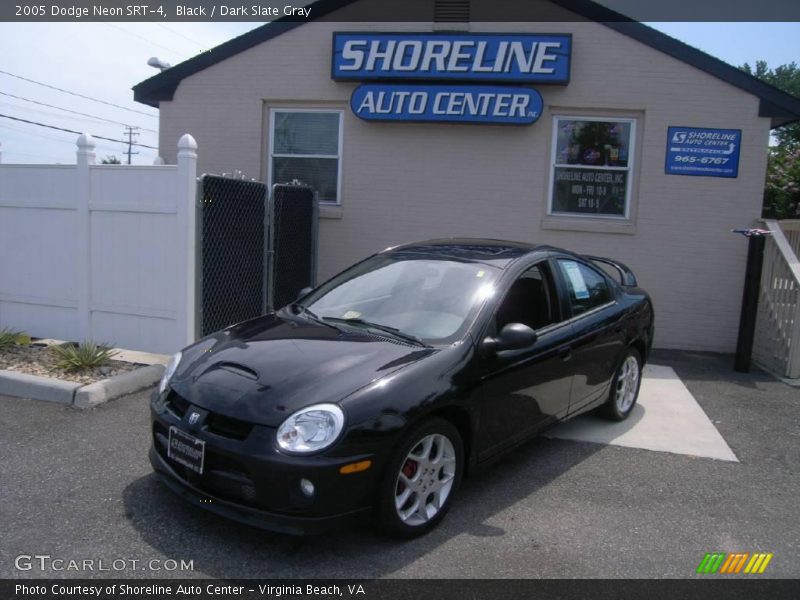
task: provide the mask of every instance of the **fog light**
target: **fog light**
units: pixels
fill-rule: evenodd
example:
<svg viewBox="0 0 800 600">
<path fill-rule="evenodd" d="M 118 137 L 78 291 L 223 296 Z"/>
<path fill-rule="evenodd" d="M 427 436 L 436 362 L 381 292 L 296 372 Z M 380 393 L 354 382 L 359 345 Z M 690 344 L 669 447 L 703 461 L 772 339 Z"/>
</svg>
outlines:
<svg viewBox="0 0 800 600">
<path fill-rule="evenodd" d="M 300 488 L 302 492 L 305 496 L 310 498 L 314 495 L 315 489 L 314 484 L 309 480 L 304 478 L 300 480 Z"/>
</svg>

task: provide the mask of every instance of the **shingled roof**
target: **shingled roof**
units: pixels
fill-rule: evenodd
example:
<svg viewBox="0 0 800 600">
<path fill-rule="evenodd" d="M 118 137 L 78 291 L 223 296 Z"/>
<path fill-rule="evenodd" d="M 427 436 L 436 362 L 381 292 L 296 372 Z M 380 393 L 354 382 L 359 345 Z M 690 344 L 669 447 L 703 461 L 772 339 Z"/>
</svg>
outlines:
<svg viewBox="0 0 800 600">
<path fill-rule="evenodd" d="M 555 4 L 588 20 L 595 21 L 720 79 L 753 95 L 760 99 L 759 116 L 770 118 L 772 128 L 800 120 L 800 98 L 790 95 L 723 61 L 645 25 L 622 15 L 590 0 L 549 0 Z M 277 37 L 310 21 L 322 18 L 360 0 L 318 0 L 310 5 L 312 18 L 305 20 L 282 18 L 268 23 L 172 67 L 134 86 L 134 100 L 155 107 L 162 101 L 171 101 L 181 80 L 248 49 Z"/>
</svg>

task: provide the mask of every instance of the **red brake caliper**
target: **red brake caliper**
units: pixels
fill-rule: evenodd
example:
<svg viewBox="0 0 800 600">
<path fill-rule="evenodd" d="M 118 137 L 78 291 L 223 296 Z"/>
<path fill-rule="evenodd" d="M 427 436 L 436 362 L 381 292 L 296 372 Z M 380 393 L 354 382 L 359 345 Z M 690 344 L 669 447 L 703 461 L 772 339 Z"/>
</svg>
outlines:
<svg viewBox="0 0 800 600">
<path fill-rule="evenodd" d="M 407 460 L 401 470 L 401 471 L 408 479 L 412 479 L 417 471 L 417 463 L 410 459 Z M 399 488 L 398 493 L 402 493 L 405 488 L 405 484 L 401 481 L 399 481 Z"/>
</svg>

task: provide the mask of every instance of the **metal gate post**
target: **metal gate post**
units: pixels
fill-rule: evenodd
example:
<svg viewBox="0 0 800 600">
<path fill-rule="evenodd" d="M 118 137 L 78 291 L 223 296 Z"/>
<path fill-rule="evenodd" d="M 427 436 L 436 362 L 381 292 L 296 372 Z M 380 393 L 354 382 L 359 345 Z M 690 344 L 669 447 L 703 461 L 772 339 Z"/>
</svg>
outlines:
<svg viewBox="0 0 800 600">
<path fill-rule="evenodd" d="M 312 213 L 312 231 L 311 254 L 311 260 L 310 287 L 316 288 L 317 284 L 318 262 L 319 232 L 319 193 L 315 190 L 314 195 Z"/>
<path fill-rule="evenodd" d="M 747 233 L 748 243 L 748 249 L 745 278 L 734 368 L 735 371 L 746 373 L 750 371 L 751 362 L 756 323 L 760 284 L 762 272 L 765 238 L 762 233 Z"/>
<path fill-rule="evenodd" d="M 202 327 L 203 317 L 203 280 L 204 276 L 203 265 L 203 242 L 202 235 L 203 213 L 203 204 L 202 200 L 203 196 L 204 182 L 206 174 L 202 174 L 196 181 L 195 208 L 195 289 L 194 299 L 195 309 L 194 313 L 195 317 L 194 322 L 194 339 L 197 340 L 203 337 Z"/>
<path fill-rule="evenodd" d="M 265 251 L 266 255 L 265 266 L 265 286 L 264 290 L 265 306 L 265 313 L 270 312 L 274 310 L 274 272 L 275 267 L 274 263 L 275 249 L 275 189 L 278 184 L 275 184 L 267 190 L 267 204 L 265 214 Z"/>
</svg>

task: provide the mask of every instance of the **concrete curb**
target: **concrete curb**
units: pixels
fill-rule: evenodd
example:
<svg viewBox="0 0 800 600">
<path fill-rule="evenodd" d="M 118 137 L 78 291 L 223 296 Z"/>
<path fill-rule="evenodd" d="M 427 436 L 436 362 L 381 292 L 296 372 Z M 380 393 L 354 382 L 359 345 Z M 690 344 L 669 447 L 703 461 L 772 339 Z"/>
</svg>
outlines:
<svg viewBox="0 0 800 600">
<path fill-rule="evenodd" d="M 135 392 L 155 384 L 161 377 L 165 369 L 163 365 L 157 364 L 144 367 L 87 385 L 0 369 L 0 395 L 5 395 L 59 403 L 83 409 L 93 407 L 113 399 Z"/>
<path fill-rule="evenodd" d="M 76 391 L 81 387 L 80 383 L 72 382 L 0 369 L 0 394 L 5 395 L 48 401 L 67 405 L 71 405 Z"/>
<path fill-rule="evenodd" d="M 73 406 L 80 408 L 89 408 L 108 401 L 115 398 L 135 392 L 150 386 L 159 381 L 165 369 L 163 365 L 151 365 L 107 379 L 83 386 L 75 392 Z"/>
</svg>

